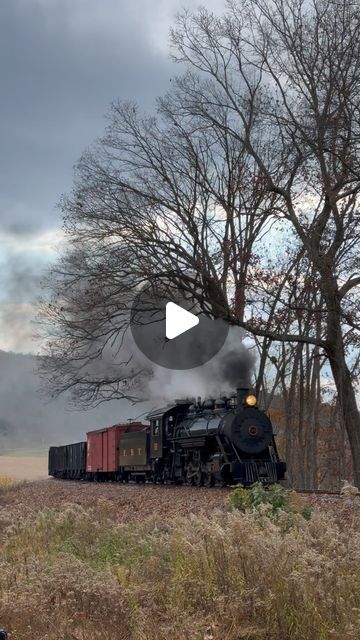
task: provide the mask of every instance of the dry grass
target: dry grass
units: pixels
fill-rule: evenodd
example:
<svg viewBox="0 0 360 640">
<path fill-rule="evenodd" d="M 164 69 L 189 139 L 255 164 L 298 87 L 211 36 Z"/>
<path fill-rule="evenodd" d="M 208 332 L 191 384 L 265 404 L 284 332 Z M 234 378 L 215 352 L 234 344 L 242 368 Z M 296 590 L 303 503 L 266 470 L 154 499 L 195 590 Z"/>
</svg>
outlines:
<svg viewBox="0 0 360 640">
<path fill-rule="evenodd" d="M 15 489 L 17 489 L 23 486 L 24 482 L 15 478 L 11 476 L 4 475 L 0 475 L 0 495 L 3 495 Z"/>
<path fill-rule="evenodd" d="M 309 522 L 296 513 L 289 528 L 288 513 L 279 514 L 276 523 L 266 515 L 266 504 L 255 511 L 214 510 L 210 515 L 179 516 L 169 520 L 152 517 L 143 522 L 115 523 L 106 501 L 99 501 L 95 508 L 73 504 L 63 505 L 61 510 L 29 510 L 22 516 L 18 505 L 5 507 L 0 513 L 0 624 L 11 632 L 11 640 L 166 640 L 346 640 L 357 639 L 360 622 L 360 538 L 359 517 L 351 511 L 345 526 L 330 514 L 315 511 Z"/>
</svg>

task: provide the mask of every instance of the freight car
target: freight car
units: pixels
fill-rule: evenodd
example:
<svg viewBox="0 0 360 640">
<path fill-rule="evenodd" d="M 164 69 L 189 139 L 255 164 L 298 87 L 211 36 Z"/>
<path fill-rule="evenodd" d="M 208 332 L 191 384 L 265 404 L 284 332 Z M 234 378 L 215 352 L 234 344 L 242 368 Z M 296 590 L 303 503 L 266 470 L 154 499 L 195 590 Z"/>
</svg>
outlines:
<svg viewBox="0 0 360 640">
<path fill-rule="evenodd" d="M 79 480 L 85 477 L 86 465 L 86 450 L 87 446 L 86 442 L 80 442 L 78 443 L 56 447 L 50 447 L 48 459 L 48 474 L 58 478 Z"/>
<path fill-rule="evenodd" d="M 194 402 L 187 400 L 179 401 L 160 409 L 153 411 L 147 416 L 149 424 L 131 423 L 117 425 L 87 434 L 87 442 L 63 447 L 51 447 L 49 454 L 49 474 L 56 477 L 76 479 L 151 482 L 187 484 L 199 486 L 206 485 L 240 483 L 246 486 L 258 481 L 269 484 L 283 480 L 287 464 L 279 458 L 271 422 L 268 416 L 256 406 L 256 398 L 246 389 L 238 389 L 236 395 Z M 79 448 L 72 453 L 72 447 Z"/>
<path fill-rule="evenodd" d="M 112 426 L 87 433 L 87 441 L 78 443 L 55 447 L 50 447 L 48 459 L 48 474 L 56 478 L 92 480 L 98 481 L 109 480 L 123 480 L 119 467 L 119 452 L 121 435 L 129 431 L 143 429 L 147 427 L 141 423 L 135 422 L 133 423 L 117 424 Z"/>
<path fill-rule="evenodd" d="M 86 467 L 87 477 L 97 481 L 108 480 L 117 481 L 122 480 L 122 472 L 119 466 L 119 458 L 120 442 L 126 433 L 136 432 L 147 427 L 138 421 L 133 423 L 117 424 L 107 428 L 93 431 L 87 433 L 87 450 Z"/>
</svg>

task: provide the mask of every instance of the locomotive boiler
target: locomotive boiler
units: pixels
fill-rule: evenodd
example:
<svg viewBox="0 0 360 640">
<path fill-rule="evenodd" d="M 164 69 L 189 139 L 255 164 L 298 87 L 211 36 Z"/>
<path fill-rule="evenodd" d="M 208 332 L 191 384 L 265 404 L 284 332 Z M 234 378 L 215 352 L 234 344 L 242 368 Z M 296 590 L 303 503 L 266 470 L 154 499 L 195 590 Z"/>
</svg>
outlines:
<svg viewBox="0 0 360 640">
<path fill-rule="evenodd" d="M 152 411 L 147 417 L 149 424 L 127 423 L 87 433 L 87 442 L 61 447 L 51 447 L 49 453 L 49 474 L 56 477 L 102 481 L 102 480 L 170 483 L 212 486 L 216 484 L 224 485 L 240 483 L 246 486 L 258 481 L 264 484 L 271 484 L 283 479 L 287 465 L 279 458 L 271 421 L 266 413 L 258 408 L 255 396 L 244 388 L 232 396 L 202 401 L 179 400 L 163 408 Z M 71 447 L 76 447 L 76 454 Z"/>
</svg>

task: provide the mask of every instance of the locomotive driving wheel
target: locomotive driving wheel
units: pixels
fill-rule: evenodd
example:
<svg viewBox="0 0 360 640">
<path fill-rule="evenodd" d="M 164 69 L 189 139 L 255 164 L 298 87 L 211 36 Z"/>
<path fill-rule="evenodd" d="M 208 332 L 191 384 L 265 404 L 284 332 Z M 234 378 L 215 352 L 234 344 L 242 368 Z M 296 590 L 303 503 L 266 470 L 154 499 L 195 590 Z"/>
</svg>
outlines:
<svg viewBox="0 0 360 640">
<path fill-rule="evenodd" d="M 202 486 L 203 482 L 203 475 L 200 463 L 196 465 L 193 461 L 188 464 L 186 474 L 186 484 L 193 486 Z"/>
<path fill-rule="evenodd" d="M 215 481 L 214 480 L 213 474 L 209 471 L 205 471 L 203 474 L 203 483 L 205 487 L 210 487 L 214 486 Z"/>
<path fill-rule="evenodd" d="M 190 486 L 194 486 L 194 476 L 193 471 L 188 468 L 186 474 L 186 484 Z"/>
<path fill-rule="evenodd" d="M 169 467 L 165 467 L 162 473 L 161 479 L 161 483 L 164 484 L 170 484 L 171 482 L 171 477 L 170 470 L 167 468 Z"/>
</svg>

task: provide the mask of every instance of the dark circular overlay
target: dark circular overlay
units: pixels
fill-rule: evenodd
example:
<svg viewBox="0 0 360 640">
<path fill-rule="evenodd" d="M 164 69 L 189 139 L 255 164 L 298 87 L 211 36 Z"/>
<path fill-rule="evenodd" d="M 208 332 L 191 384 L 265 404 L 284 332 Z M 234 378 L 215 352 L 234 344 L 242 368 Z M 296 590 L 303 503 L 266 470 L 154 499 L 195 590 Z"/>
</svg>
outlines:
<svg viewBox="0 0 360 640">
<path fill-rule="evenodd" d="M 136 345 L 145 356 L 154 363 L 168 369 L 179 370 L 191 369 L 204 364 L 214 357 L 224 344 L 228 333 L 229 327 L 227 323 L 220 319 L 212 319 L 196 311 L 196 305 L 177 292 L 168 297 L 155 294 L 144 289 L 136 297 L 132 307 L 130 327 Z M 170 340 L 166 338 L 166 306 L 167 302 L 173 302 L 195 315 L 199 318 L 199 324 Z"/>
</svg>

